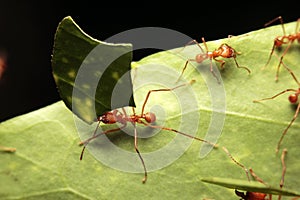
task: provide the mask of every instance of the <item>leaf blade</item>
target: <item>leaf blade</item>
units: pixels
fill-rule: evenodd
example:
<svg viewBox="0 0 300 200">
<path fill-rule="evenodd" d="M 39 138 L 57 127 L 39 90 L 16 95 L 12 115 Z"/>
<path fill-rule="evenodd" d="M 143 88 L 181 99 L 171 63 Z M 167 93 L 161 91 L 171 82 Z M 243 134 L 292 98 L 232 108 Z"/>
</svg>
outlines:
<svg viewBox="0 0 300 200">
<path fill-rule="evenodd" d="M 132 55 L 132 44 L 116 44 L 103 42 L 95 39 L 83 32 L 70 16 L 63 19 L 59 24 L 55 35 L 52 60 L 52 66 L 54 79 L 56 83 L 61 97 L 67 107 L 71 110 L 79 117 L 90 124 L 95 121 L 97 117 L 108 111 L 125 106 L 135 106 L 134 100 L 132 94 L 132 86 L 130 74 Z M 121 85 L 122 89 L 122 98 L 118 98 L 113 102 L 112 98 L 114 89 L 117 85 Z"/>
<path fill-rule="evenodd" d="M 277 188 L 269 186 L 266 186 L 258 182 L 252 181 L 250 182 L 246 180 L 232 179 L 228 178 L 214 177 L 206 177 L 208 178 L 203 178 L 202 181 L 207 183 L 219 185 L 220 186 L 238 190 L 246 191 L 251 192 L 257 192 L 261 193 L 278 195 L 291 196 L 300 196 L 300 193 L 286 189 L 282 188 Z"/>
<path fill-rule="evenodd" d="M 130 173 L 116 170 L 98 161 L 87 150 L 83 161 L 78 161 L 82 149 L 78 147 L 79 137 L 77 128 L 74 124 L 72 113 L 65 107 L 63 101 L 34 112 L 6 121 L 0 124 L 1 145 L 14 147 L 18 150 L 13 154 L 0 154 L 0 189 L 0 196 L 9 199 L 24 198 L 33 199 L 36 194 L 46 197 L 49 190 L 64 197 L 68 195 L 61 191 L 67 188 L 79 194 L 77 199 L 106 199 L 110 198 L 121 199 L 150 199 L 185 199 L 237 199 L 233 190 L 215 185 L 202 182 L 203 178 L 216 176 L 229 177 L 240 180 L 247 180 L 244 171 L 234 164 L 222 150 L 215 150 L 204 158 L 199 158 L 200 143 L 195 141 L 175 162 L 161 169 L 149 172 L 148 181 L 144 186 L 141 182 L 143 173 Z M 280 74 L 280 82 L 274 83 L 275 69 L 278 60 L 273 60 L 271 64 L 264 72 L 259 69 L 264 65 L 272 45 L 272 36 L 279 35 L 281 31 L 279 26 L 247 33 L 251 37 L 235 37 L 230 40 L 230 44 L 244 53 L 237 58 L 240 65 L 246 65 L 253 71 L 249 77 L 246 72 L 235 68 L 234 62 L 226 59 L 225 70 L 221 72 L 226 92 L 226 120 L 218 144 L 228 147 L 233 156 L 246 166 L 251 166 L 259 176 L 266 182 L 274 187 L 279 185 L 282 169 L 279 156 L 275 154 L 275 147 L 282 130 L 286 127 L 295 111 L 288 103 L 285 97 L 279 98 L 269 102 L 254 104 L 251 100 L 269 96 L 286 88 L 296 86 L 289 74 L 282 70 Z M 216 111 L 211 108 L 210 96 L 198 73 L 194 73 L 192 68 L 188 67 L 185 78 L 189 80 L 193 78 L 197 79 L 196 84 L 192 86 L 198 101 L 198 109 L 181 113 L 174 97 L 163 94 L 157 94 L 152 96 L 146 109 L 150 111 L 153 105 L 160 104 L 168 114 L 165 121 L 158 116 L 158 123 L 173 128 L 177 128 L 182 114 L 191 114 L 182 129 L 188 133 L 190 125 L 197 124 L 197 136 L 204 137 L 210 123 L 212 113 Z M 137 81 L 152 75 L 159 79 L 166 79 L 168 71 L 153 74 L 152 68 L 140 67 L 147 64 L 156 66 L 167 63 L 180 74 L 182 68 L 187 58 L 192 58 L 200 49 L 194 48 L 183 58 L 166 51 L 152 55 L 135 63 L 139 78 L 133 77 L 133 85 L 136 90 L 134 96 L 139 110 L 149 89 L 162 87 L 154 83 L 148 87 L 138 87 L 142 83 Z M 285 179 L 284 190 L 298 191 L 299 179 L 299 151 L 298 136 L 299 124 L 298 118 L 285 137 L 284 146 L 288 148 L 288 153 L 286 159 L 287 170 Z M 163 131 L 150 138 L 139 138 L 139 147 L 142 155 L 155 150 L 168 143 L 174 135 Z M 134 151 L 134 139 L 123 132 L 119 132 L 109 136 L 118 146 Z M 298 74 L 299 72 L 298 49 L 294 48 L 283 60 Z M 207 42 L 210 50 L 216 47 L 225 40 Z M 138 157 L 136 162 L 124 163 L 124 165 L 141 166 Z M 158 163 L 150 159 L 146 159 L 146 166 Z M 201 117 L 198 124 L 193 116 L 199 112 Z M 182 89 L 177 96 L 185 96 L 187 91 Z M 98 151 L 106 151 L 100 145 Z M 290 24 L 290 28 L 294 30 L 294 24 Z M 170 78 L 165 81 L 176 81 Z M 129 133 L 133 133 L 133 129 L 129 129 Z M 208 78 L 213 76 L 208 72 Z M 285 196 L 281 199 L 290 199 Z M 138 134 L 146 132 L 142 130 Z"/>
</svg>

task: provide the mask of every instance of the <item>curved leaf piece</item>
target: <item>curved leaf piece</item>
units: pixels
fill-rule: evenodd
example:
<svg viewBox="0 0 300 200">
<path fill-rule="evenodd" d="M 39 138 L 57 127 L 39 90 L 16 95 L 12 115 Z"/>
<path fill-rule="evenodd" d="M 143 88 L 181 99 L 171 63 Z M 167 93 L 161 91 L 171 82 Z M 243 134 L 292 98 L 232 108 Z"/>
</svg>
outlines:
<svg viewBox="0 0 300 200">
<path fill-rule="evenodd" d="M 261 193 L 278 195 L 291 196 L 300 196 L 300 192 L 293 191 L 283 188 L 279 188 L 263 185 L 263 184 L 256 181 L 252 181 L 250 182 L 246 180 L 233 179 L 229 178 L 211 177 L 209 178 L 203 178 L 202 181 L 205 182 L 229 188 L 234 189 L 251 192 L 257 192 Z"/>
<path fill-rule="evenodd" d="M 116 44 L 103 42 L 95 39 L 83 32 L 70 16 L 63 19 L 59 24 L 55 35 L 52 60 L 53 75 L 61 97 L 68 108 L 80 118 L 89 123 L 94 122 L 98 116 L 108 111 L 125 106 L 131 106 L 136 107 L 132 95 L 132 86 L 130 73 L 132 56 L 132 44 Z M 122 88 L 115 91 L 115 88 Z"/>
</svg>

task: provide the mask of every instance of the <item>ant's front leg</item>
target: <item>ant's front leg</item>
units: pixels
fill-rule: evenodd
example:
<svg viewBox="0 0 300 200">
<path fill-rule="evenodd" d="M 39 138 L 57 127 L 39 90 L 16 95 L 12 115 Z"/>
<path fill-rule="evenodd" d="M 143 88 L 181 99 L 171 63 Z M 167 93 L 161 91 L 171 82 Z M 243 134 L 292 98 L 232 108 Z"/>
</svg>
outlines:
<svg viewBox="0 0 300 200">
<path fill-rule="evenodd" d="M 215 58 L 214 59 L 214 60 L 220 63 L 221 63 L 220 66 L 221 69 L 224 69 L 224 64 L 227 63 L 223 60 L 219 60 Z"/>
</svg>

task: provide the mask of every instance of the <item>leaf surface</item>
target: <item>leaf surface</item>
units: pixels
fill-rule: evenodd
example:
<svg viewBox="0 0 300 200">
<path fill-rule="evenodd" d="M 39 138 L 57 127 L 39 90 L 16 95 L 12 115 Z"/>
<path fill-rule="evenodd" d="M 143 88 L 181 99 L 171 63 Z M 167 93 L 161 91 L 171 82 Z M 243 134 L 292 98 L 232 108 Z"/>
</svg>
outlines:
<svg viewBox="0 0 300 200">
<path fill-rule="evenodd" d="M 82 162 L 79 158 L 82 148 L 78 146 L 78 142 L 91 135 L 95 124 L 90 129 L 82 131 L 78 125 L 76 119 L 64 103 L 61 101 L 42 109 L 0 123 L 1 146 L 17 147 L 15 153 L 0 153 L 0 198 L 5 199 L 51 199 L 56 198 L 71 199 L 238 199 L 233 189 L 203 182 L 202 179 L 211 177 L 228 178 L 229 182 L 240 187 L 249 185 L 244 170 L 233 162 L 221 148 L 213 149 L 206 154 L 203 154 L 206 145 L 198 141 L 178 136 L 179 142 L 172 145 L 176 134 L 172 132 L 155 130 L 138 126 L 139 141 L 138 146 L 148 169 L 148 182 L 142 185 L 143 172 L 141 163 L 134 151 L 133 127 L 129 124 L 126 130 L 107 135 L 108 139 L 118 147 L 135 156 L 136 160 L 122 158 L 117 152 L 109 152 L 102 140 L 107 137 L 99 137 L 88 145 Z M 300 154 L 298 141 L 300 124 L 298 118 L 289 130 L 283 141 L 280 151 L 276 154 L 275 150 L 278 140 L 295 113 L 295 107 L 290 105 L 287 99 L 288 94 L 284 94 L 272 100 L 253 104 L 253 100 L 272 96 L 288 88 L 297 88 L 298 86 L 285 69 L 281 69 L 278 83 L 274 81 L 278 60 L 276 55 L 264 70 L 261 69 L 267 61 L 273 42 L 273 38 L 282 33 L 281 26 L 274 26 L 227 39 L 206 42 L 210 50 L 219 47 L 221 43 L 226 42 L 242 53 L 237 58 L 238 63 L 251 69 L 250 76 L 245 70 L 236 68 L 233 59 L 226 59 L 225 69 L 220 71 L 222 83 L 218 85 L 209 70 L 209 61 L 200 65 L 188 66 L 180 83 L 175 83 L 187 59 L 194 58 L 199 51 L 197 45 L 156 53 L 132 64 L 134 68 L 131 73 L 137 114 L 140 114 L 148 89 L 169 88 L 193 79 L 197 80 L 193 85 L 176 89 L 172 92 L 162 92 L 152 93 L 145 108 L 156 113 L 158 125 L 174 128 L 186 133 L 216 141 L 220 148 L 225 145 L 235 159 L 247 167 L 251 167 L 271 188 L 279 188 L 282 169 L 280 158 L 282 148 L 287 148 L 288 152 L 285 160 L 287 168 L 283 190 L 299 192 L 299 160 Z M 295 43 L 284 58 L 284 62 L 298 75 L 300 71 L 299 44 Z M 108 154 L 107 163 L 99 161 L 97 152 Z M 220 89 L 224 88 L 225 96 L 219 96 L 208 85 Z M 112 167 L 119 159 L 126 169 L 122 171 Z M 287 33 L 294 31 L 296 23 L 286 24 Z M 157 151 L 161 154 L 155 159 L 150 156 Z M 159 151 L 169 144 L 171 148 L 166 151 Z M 205 133 L 217 133 L 220 129 L 222 133 L 212 136 Z M 169 159 L 177 152 L 178 159 Z M 112 126 L 100 126 L 104 129 L 108 129 Z M 285 196 L 281 199 L 291 199 L 291 197 Z M 275 50 L 278 55 L 283 52 Z M 129 115 L 131 110 L 127 109 Z"/>
</svg>

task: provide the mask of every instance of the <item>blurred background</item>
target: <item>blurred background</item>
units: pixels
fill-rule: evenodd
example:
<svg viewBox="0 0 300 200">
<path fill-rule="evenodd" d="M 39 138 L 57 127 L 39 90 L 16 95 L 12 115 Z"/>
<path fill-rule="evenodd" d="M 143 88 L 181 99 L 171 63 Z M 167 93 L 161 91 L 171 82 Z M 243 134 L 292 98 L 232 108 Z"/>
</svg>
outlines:
<svg viewBox="0 0 300 200">
<path fill-rule="evenodd" d="M 85 1 L 74 1 L 70 3 L 59 1 L 39 1 L 35 2 L 23 1 L 16 2 L 12 1 L 1 1 L 0 7 L 0 122 L 8 119 L 40 108 L 60 100 L 52 75 L 51 66 L 51 57 L 55 31 L 59 22 L 66 16 L 70 15 L 85 32 L 96 39 L 103 40 L 115 34 L 134 28 L 152 26 L 173 29 L 200 41 L 203 35 L 207 41 L 225 38 L 229 35 L 239 35 L 262 28 L 265 23 L 281 14 L 285 22 L 296 21 L 299 16 L 299 2 L 286 4 L 279 2 L 262 6 L 255 3 L 242 1 L 238 4 L 227 4 L 211 2 L 206 2 L 204 7 L 201 1 L 197 4 L 185 2 L 173 2 L 168 7 L 160 3 L 144 1 L 139 4 L 129 5 L 129 2 L 105 2 L 101 1 L 92 3 Z M 134 53 L 134 60 L 138 60 L 157 51 L 155 50 L 140 50 Z"/>
</svg>

